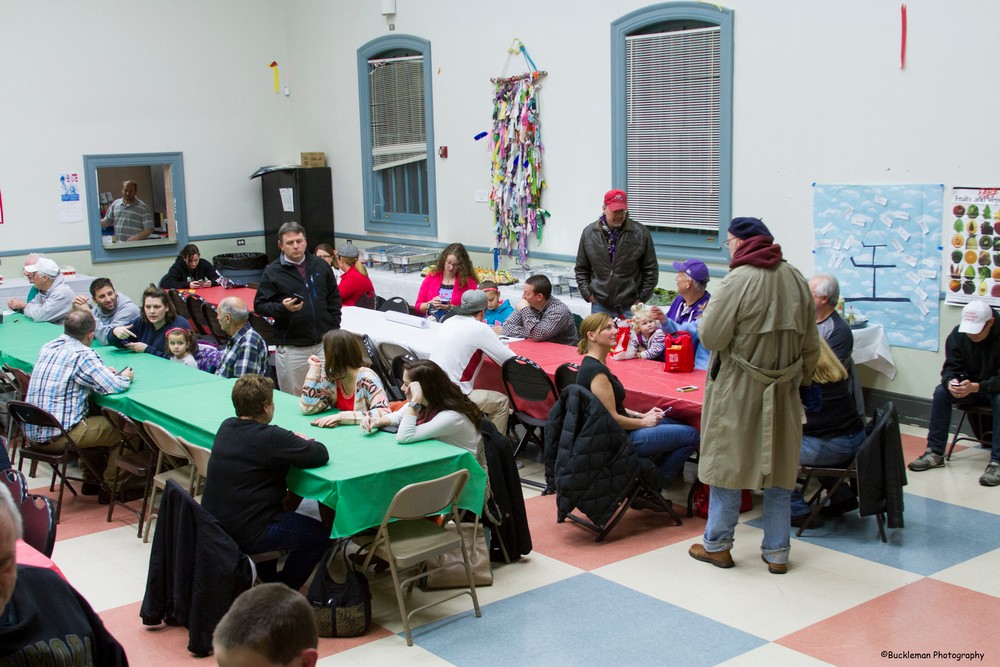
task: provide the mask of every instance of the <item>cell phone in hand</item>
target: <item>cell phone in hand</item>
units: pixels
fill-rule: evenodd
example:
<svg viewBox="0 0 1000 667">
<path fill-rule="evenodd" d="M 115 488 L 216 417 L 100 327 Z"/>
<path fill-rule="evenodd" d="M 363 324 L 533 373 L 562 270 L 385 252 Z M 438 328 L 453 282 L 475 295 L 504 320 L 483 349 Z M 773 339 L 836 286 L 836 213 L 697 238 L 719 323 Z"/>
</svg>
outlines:
<svg viewBox="0 0 1000 667">
<path fill-rule="evenodd" d="M 304 301 L 304 297 L 303 297 L 297 293 L 292 293 L 291 298 L 297 303 L 301 303 Z"/>
</svg>

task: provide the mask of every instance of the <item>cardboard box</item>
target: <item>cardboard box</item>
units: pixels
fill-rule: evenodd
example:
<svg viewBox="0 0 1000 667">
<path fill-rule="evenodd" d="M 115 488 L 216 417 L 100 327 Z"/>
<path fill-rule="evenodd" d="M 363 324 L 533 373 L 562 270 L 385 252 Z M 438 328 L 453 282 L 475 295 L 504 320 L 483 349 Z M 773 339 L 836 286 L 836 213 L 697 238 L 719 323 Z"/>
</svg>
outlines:
<svg viewBox="0 0 1000 667">
<path fill-rule="evenodd" d="M 327 166 L 324 152 L 304 152 L 299 155 L 301 156 L 300 160 L 303 167 L 323 167 Z"/>
</svg>

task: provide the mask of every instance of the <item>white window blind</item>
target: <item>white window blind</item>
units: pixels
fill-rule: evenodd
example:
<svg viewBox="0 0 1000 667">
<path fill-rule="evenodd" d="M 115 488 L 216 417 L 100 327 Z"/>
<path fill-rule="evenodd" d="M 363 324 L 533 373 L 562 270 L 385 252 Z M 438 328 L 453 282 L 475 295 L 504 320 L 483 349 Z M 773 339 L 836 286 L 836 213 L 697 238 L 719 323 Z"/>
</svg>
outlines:
<svg viewBox="0 0 1000 667">
<path fill-rule="evenodd" d="M 370 87 L 373 171 L 379 171 L 427 159 L 426 132 L 424 102 L 423 56 L 407 57 L 369 60 L 370 70 Z"/>
<path fill-rule="evenodd" d="M 627 187 L 630 213 L 635 219 L 652 228 L 719 231 L 720 171 L 720 28 L 711 27 L 626 37 Z"/>
</svg>

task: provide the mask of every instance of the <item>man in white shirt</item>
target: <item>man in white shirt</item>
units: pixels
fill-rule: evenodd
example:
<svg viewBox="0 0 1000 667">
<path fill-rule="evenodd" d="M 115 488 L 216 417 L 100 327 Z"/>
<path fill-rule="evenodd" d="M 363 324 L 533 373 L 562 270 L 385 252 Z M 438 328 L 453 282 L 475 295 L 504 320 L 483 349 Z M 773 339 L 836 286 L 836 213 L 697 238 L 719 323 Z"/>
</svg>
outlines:
<svg viewBox="0 0 1000 667">
<path fill-rule="evenodd" d="M 437 344 L 430 358 L 442 368 L 448 375 L 494 424 L 501 434 L 506 434 L 510 403 L 505 395 L 496 391 L 473 388 L 484 356 L 488 356 L 499 365 L 515 355 L 497 336 L 484 320 L 484 315 L 488 302 L 487 295 L 481 289 L 463 292 L 461 305 L 453 309 L 454 315 L 445 320 L 440 327 Z"/>
</svg>

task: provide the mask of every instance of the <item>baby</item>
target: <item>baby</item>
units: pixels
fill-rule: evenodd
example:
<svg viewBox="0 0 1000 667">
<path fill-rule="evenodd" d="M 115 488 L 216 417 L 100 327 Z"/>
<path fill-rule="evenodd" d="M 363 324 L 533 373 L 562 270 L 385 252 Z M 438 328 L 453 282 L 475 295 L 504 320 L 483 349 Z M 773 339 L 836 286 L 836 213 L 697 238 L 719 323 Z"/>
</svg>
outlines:
<svg viewBox="0 0 1000 667">
<path fill-rule="evenodd" d="M 194 355 L 197 348 L 192 331 L 180 328 L 171 328 L 166 335 L 167 350 L 171 356 L 171 360 L 184 364 L 193 368 L 198 368 L 197 362 Z"/>
<path fill-rule="evenodd" d="M 611 357 L 616 360 L 638 359 L 661 359 L 665 348 L 665 337 L 663 332 L 660 328 L 659 321 L 652 316 L 650 307 L 642 303 L 632 306 L 631 333 L 627 348 Z"/>
</svg>

